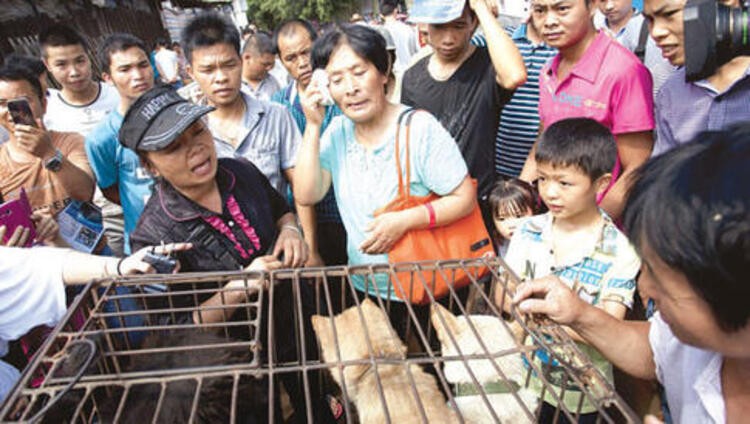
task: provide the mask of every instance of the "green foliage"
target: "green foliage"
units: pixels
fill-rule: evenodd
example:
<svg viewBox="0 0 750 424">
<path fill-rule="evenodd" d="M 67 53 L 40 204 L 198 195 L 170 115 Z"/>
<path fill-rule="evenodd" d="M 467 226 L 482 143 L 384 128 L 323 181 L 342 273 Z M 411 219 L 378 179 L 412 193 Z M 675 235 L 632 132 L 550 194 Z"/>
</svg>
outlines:
<svg viewBox="0 0 750 424">
<path fill-rule="evenodd" d="M 303 18 L 311 21 L 326 22 L 346 20 L 354 12 L 360 9 L 362 0 L 247 0 L 248 8 L 247 16 L 249 21 L 255 24 L 261 29 L 272 30 L 284 20 L 292 18 Z"/>
</svg>

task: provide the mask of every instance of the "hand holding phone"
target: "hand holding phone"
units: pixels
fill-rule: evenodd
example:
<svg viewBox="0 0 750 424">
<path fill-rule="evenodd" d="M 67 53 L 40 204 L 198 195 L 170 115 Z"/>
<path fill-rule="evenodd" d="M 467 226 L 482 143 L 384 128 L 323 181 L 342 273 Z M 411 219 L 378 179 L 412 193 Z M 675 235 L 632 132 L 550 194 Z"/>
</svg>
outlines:
<svg viewBox="0 0 750 424">
<path fill-rule="evenodd" d="M 177 260 L 167 255 L 163 255 L 152 252 L 147 252 L 144 256 L 142 260 L 147 263 L 148 263 L 153 267 L 157 274 L 171 274 L 175 269 L 177 265 Z"/>
<path fill-rule="evenodd" d="M 15 125 L 14 135 L 20 148 L 35 156 L 42 158 L 46 158 L 54 152 L 54 148 L 49 134 L 40 122 L 35 119 L 28 101 L 23 98 L 8 100 L 7 107 L 10 115 Z"/>
<path fill-rule="evenodd" d="M 327 74 L 324 69 L 319 68 L 315 69 L 311 77 L 311 83 L 317 88 L 321 95 L 321 99 L 320 104 L 324 106 L 330 106 L 334 104 L 334 100 L 332 98 L 328 88 L 329 84 L 329 79 Z"/>
<path fill-rule="evenodd" d="M 327 83 L 321 80 L 324 78 L 327 82 L 327 77 L 323 69 L 318 69 L 313 72 L 311 81 L 304 93 L 300 92 L 300 103 L 307 122 L 308 126 L 320 126 L 325 118 L 326 111 L 325 107 L 326 105 Z"/>
<path fill-rule="evenodd" d="M 0 226 L 4 227 L 4 231 L 0 235 L 1 241 L 3 245 L 11 245 L 19 247 L 31 247 L 36 236 L 35 228 L 31 218 L 32 212 L 31 207 L 24 189 L 22 189 L 18 199 L 12 200 L 0 205 Z"/>
<path fill-rule="evenodd" d="M 29 247 L 28 243 L 31 239 L 29 237 L 30 230 L 28 227 L 18 226 L 11 232 L 8 232 L 6 225 L 0 225 L 0 246 L 11 247 Z"/>
</svg>

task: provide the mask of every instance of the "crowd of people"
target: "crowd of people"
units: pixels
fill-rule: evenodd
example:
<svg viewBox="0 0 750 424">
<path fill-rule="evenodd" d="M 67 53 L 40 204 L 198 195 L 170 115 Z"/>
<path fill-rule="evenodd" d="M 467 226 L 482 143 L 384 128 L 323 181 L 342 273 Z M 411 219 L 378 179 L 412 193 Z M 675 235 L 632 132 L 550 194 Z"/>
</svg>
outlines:
<svg viewBox="0 0 750 424">
<path fill-rule="evenodd" d="M 524 312 L 544 313 L 561 323 L 611 382 L 614 368 L 664 385 L 663 420 L 678 422 L 739 422 L 750 410 L 750 312 L 739 299 L 750 297 L 750 284 L 742 272 L 750 263 L 750 56 L 727 57 L 706 79 L 686 79 L 685 0 L 645 0 L 642 12 L 628 0 L 530 0 L 528 16 L 517 27 L 504 27 L 498 19 L 498 4 L 491 0 L 440 2 L 415 0 L 406 22 L 396 0 L 381 0 L 382 23 L 357 22 L 317 28 L 303 19 L 287 20 L 271 31 L 240 31 L 225 17 L 211 12 L 195 17 L 183 30 L 178 44 L 159 39 L 153 52 L 134 34 L 110 34 L 94 53 L 77 30 L 55 23 L 38 34 L 41 58 L 7 55 L 0 79 L 0 203 L 27 197 L 33 212 L 26 226 L 0 222 L 0 359 L 0 400 L 6 394 L 29 358 L 12 354 L 13 346 L 37 325 L 53 325 L 66 311 L 65 286 L 93 278 L 155 271 L 142 257 L 154 248 L 179 260 L 179 272 L 255 270 L 389 262 L 388 252 L 408 231 L 450 224 L 468 215 L 477 203 L 496 250 L 523 282 L 511 292 L 497 290 L 496 303 L 505 308 L 514 303 Z M 70 204 L 92 203 L 101 210 L 103 231 L 90 255 L 71 252 L 55 220 Z M 393 168 L 410 163 L 408 186 L 414 196 L 439 195 L 436 201 L 397 212 L 377 213 L 398 195 L 400 175 Z M 535 358 L 547 381 L 562 389 L 569 385 L 561 366 L 541 351 Z M 596 407 L 568 386 L 567 408 L 582 411 L 578 422 L 596 422 Z M 372 283 L 352 279 L 362 296 L 398 297 L 383 290 L 387 277 Z M 177 318 L 196 325 L 230 318 L 210 308 Z M 558 396 L 547 392 L 539 414 L 540 422 L 554 422 Z M 243 301 L 239 295 L 183 299 L 209 306 Z M 639 301 L 648 309 L 649 321 L 624 320 Z M 25 102 L 33 119 L 22 121 L 14 111 Z M 102 75 L 93 75 L 92 58 L 96 58 Z M 537 375 L 529 384 L 543 392 Z M 407 131 L 408 146 L 395 138 Z"/>
</svg>

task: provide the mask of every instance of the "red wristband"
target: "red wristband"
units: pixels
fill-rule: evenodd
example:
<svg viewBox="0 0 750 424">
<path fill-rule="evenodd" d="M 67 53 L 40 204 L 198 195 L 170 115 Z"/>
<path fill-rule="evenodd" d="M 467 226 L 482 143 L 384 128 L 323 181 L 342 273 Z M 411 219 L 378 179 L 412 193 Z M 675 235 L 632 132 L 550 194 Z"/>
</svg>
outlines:
<svg viewBox="0 0 750 424">
<path fill-rule="evenodd" d="M 435 211 L 431 203 L 432 202 L 429 202 L 424 204 L 424 205 L 428 211 L 429 217 L 429 222 L 428 229 L 433 229 L 436 225 L 436 216 Z"/>
</svg>

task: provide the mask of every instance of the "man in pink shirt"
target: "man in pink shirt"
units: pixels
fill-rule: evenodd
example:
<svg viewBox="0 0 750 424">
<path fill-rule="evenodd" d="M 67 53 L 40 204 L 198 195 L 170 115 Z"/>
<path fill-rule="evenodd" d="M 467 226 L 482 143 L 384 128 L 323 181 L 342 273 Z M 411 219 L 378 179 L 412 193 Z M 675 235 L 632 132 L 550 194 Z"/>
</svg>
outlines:
<svg viewBox="0 0 750 424">
<path fill-rule="evenodd" d="M 618 160 L 613 171 L 613 183 L 600 201 L 600 206 L 615 220 L 619 218 L 623 209 L 628 186 L 628 175 L 649 158 L 653 145 L 654 116 L 653 111 L 652 81 L 650 73 L 634 54 L 603 33 L 595 30 L 592 18 L 596 8 L 592 0 L 532 0 L 532 12 L 538 21 L 543 22 L 542 35 L 547 44 L 558 49 L 560 53 L 541 71 L 539 109 L 542 128 L 563 119 L 577 117 L 588 117 L 602 123 L 615 135 L 618 147 Z M 536 179 L 535 149 L 531 150 L 520 178 L 530 181 Z"/>
</svg>

